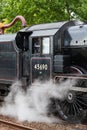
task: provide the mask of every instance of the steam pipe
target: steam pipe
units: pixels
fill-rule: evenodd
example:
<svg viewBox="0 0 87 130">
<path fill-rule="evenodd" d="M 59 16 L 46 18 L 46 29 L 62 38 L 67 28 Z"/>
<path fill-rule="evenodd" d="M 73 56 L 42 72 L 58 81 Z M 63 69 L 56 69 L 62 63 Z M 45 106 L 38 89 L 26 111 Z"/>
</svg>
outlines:
<svg viewBox="0 0 87 130">
<path fill-rule="evenodd" d="M 10 24 L 7 24 L 0 27 L 1 31 L 1 34 L 4 34 L 4 30 L 7 28 L 11 27 L 12 26 L 19 20 L 21 20 L 23 28 L 24 27 L 26 27 L 26 21 L 24 17 L 20 15 L 16 16 Z"/>
</svg>

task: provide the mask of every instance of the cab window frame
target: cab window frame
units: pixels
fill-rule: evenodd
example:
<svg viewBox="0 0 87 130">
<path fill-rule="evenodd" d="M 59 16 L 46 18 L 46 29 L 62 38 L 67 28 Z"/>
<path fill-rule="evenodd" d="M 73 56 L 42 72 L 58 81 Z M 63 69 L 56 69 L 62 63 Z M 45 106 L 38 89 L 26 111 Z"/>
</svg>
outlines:
<svg viewBox="0 0 87 130">
<path fill-rule="evenodd" d="M 39 55 L 40 54 L 40 55 L 48 55 L 51 54 L 51 37 L 50 36 L 43 36 L 43 37 L 32 37 L 32 55 Z M 38 39 L 40 47 L 39 47 L 39 51 L 36 54 L 34 49 L 34 43 L 33 43 L 33 39 Z M 43 50 L 43 44 L 44 44 L 44 40 L 46 40 L 45 38 L 50 39 L 47 42 L 49 42 L 49 43 L 47 43 L 47 46 L 46 46 L 46 42 L 44 47 L 47 47 L 48 46 L 49 47 L 48 52 L 45 53 Z M 48 45 L 49 44 L 49 45 Z M 45 50 L 45 49 L 44 49 Z"/>
</svg>

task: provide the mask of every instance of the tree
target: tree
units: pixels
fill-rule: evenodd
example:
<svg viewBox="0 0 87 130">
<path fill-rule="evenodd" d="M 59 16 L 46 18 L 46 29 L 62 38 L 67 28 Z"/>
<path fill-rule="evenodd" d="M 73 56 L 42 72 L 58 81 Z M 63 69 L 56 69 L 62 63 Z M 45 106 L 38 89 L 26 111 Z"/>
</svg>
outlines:
<svg viewBox="0 0 87 130">
<path fill-rule="evenodd" d="M 34 1 L 30 0 L 0 0 L 0 13 L 1 11 L 0 17 L 1 19 L 5 19 L 8 23 L 12 21 L 13 20 L 15 16 L 20 15 L 24 16 L 27 22 L 28 26 L 30 26 L 34 24 L 42 23 L 53 22 L 69 20 L 78 18 L 79 19 L 85 20 L 87 19 L 86 14 L 87 10 L 87 6 L 84 4 L 87 3 L 86 0 L 32 0 Z M 16 26 L 14 26 L 7 31 L 15 32 L 21 28 L 21 22 L 19 22 L 14 25 Z"/>
</svg>

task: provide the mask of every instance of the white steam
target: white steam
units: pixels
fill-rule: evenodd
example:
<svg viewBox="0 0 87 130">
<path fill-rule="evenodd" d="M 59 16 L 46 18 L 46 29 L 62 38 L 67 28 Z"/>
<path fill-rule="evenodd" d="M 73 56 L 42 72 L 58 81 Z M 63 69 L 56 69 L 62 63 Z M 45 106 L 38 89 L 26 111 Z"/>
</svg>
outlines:
<svg viewBox="0 0 87 130">
<path fill-rule="evenodd" d="M 48 116 L 48 107 L 50 103 L 50 99 L 52 98 L 56 98 L 61 100 L 65 98 L 67 94 L 68 91 L 73 84 L 72 82 L 71 84 L 71 80 L 65 80 L 67 81 L 57 84 L 53 84 L 52 81 L 50 81 L 43 83 L 37 81 L 31 86 L 29 86 L 26 92 L 24 90 L 23 92 L 22 85 L 20 81 L 15 82 L 11 87 L 11 90 L 9 94 L 5 99 L 5 101 L 1 108 L 0 109 L 0 114 L 5 115 L 7 115 L 15 118 L 22 121 L 26 121 L 26 120 L 30 122 L 34 121 L 37 122 L 54 122 L 58 121 L 58 118 L 54 118 L 52 115 Z"/>
</svg>

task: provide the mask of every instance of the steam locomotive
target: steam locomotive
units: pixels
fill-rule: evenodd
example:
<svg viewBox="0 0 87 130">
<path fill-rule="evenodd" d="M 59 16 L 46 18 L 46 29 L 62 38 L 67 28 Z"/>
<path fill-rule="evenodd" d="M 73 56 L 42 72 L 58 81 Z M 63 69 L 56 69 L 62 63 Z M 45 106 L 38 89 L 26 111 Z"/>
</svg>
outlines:
<svg viewBox="0 0 87 130">
<path fill-rule="evenodd" d="M 0 95 L 1 97 L 7 95 L 8 89 L 10 84 L 17 80 L 21 80 L 23 84 L 24 87 L 28 86 L 28 85 L 33 83 L 36 79 L 42 80 L 47 80 L 52 79 L 58 82 L 58 81 L 61 77 L 65 79 L 68 78 L 76 78 L 80 79 L 78 83 L 77 89 L 74 91 L 69 91 L 67 96 L 65 100 L 61 101 L 60 101 L 56 99 L 52 99 L 52 105 L 54 105 L 57 109 L 57 111 L 60 117 L 64 120 L 74 122 L 80 122 L 84 112 L 85 111 L 86 113 L 87 109 L 87 76 L 87 24 L 83 22 L 77 21 L 63 21 L 65 22 L 61 22 L 42 24 L 34 25 L 30 27 L 26 27 L 14 34 L 5 34 L 0 35 Z M 6 28 L 12 25 L 12 22 L 9 26 L 5 26 L 1 27 L 2 31 Z M 22 23 L 26 22 L 24 21 L 22 17 L 16 17 L 16 19 L 20 19 L 22 18 Z"/>
</svg>

